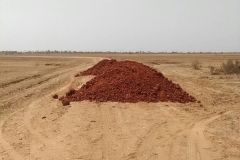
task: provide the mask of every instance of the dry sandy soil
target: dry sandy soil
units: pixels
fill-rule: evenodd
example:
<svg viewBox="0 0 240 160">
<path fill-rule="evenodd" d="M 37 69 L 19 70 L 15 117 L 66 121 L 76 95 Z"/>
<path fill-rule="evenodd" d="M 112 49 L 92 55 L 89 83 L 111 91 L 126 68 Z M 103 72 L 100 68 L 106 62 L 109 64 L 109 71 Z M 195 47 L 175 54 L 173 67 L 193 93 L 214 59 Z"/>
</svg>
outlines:
<svg viewBox="0 0 240 160">
<path fill-rule="evenodd" d="M 210 75 L 208 65 L 219 65 L 228 59 L 240 59 L 240 55 L 113 55 L 95 54 L 85 55 L 81 54 L 57 55 L 38 55 L 0 55 L 0 159 L 13 160 L 33 160 L 37 159 L 52 160 L 72 160 L 77 159 L 92 160 L 126 160 L 130 159 L 147 160 L 186 160 L 213 160 L 217 159 L 240 160 L 240 75 Z M 74 102 L 69 106 L 62 106 L 58 100 L 54 100 L 51 96 L 55 93 L 62 95 L 71 88 L 78 88 L 92 77 L 74 77 L 75 74 L 92 66 L 102 59 L 111 57 L 121 60 L 128 59 L 135 60 L 156 68 L 172 81 L 178 84 L 189 93 L 202 102 L 185 104 L 173 103 L 145 103 L 141 102 L 136 104 L 112 102 L 104 103 L 97 103 L 85 101 L 81 102 Z M 193 70 L 190 65 L 197 58 L 203 65 L 202 70 Z"/>
</svg>

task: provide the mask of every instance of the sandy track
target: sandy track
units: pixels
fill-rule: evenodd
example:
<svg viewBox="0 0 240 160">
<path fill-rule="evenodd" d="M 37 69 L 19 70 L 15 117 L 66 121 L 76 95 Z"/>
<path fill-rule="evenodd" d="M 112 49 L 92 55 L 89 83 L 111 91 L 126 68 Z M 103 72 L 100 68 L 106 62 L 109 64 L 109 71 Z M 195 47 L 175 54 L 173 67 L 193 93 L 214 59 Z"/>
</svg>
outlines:
<svg viewBox="0 0 240 160">
<path fill-rule="evenodd" d="M 232 113 L 232 111 L 228 111 L 220 115 L 216 115 L 206 119 L 204 119 L 194 124 L 194 127 L 190 130 L 189 137 L 189 142 L 188 151 L 189 159 L 198 160 L 198 159 L 203 160 L 209 160 L 213 159 L 211 157 L 207 151 L 210 145 L 208 144 L 211 143 L 207 141 L 204 136 L 204 132 L 208 124 L 209 124 L 213 121 L 226 115 Z"/>
<path fill-rule="evenodd" d="M 111 149 L 109 144 L 111 143 L 112 139 L 112 135 L 110 131 L 109 130 L 110 127 L 112 122 L 110 120 L 110 108 L 109 110 L 108 106 L 102 106 L 101 109 L 101 116 L 102 122 L 101 122 L 103 126 L 103 152 L 102 150 L 103 154 L 103 159 L 109 160 L 110 159 L 114 159 L 114 157 L 112 157 L 110 158 L 111 155 L 110 154 Z"/>
<path fill-rule="evenodd" d="M 14 113 L 10 114 L 3 119 L 0 120 L 0 143 L 4 150 L 3 152 L 9 154 L 10 157 L 14 159 L 19 159 L 19 160 L 27 158 L 18 153 L 4 138 L 3 134 L 5 125 L 6 125 L 7 121 L 13 117 L 21 115 L 22 112 L 24 116 L 24 119 L 21 125 L 24 125 L 31 134 L 36 138 L 44 143 L 51 143 L 50 141 L 35 130 L 32 128 L 31 123 L 28 118 L 31 118 L 31 110 L 33 110 L 35 106 L 36 107 L 39 102 L 45 99 L 45 97 L 51 97 L 56 91 L 53 92 L 45 96 L 35 100 L 34 101 L 30 103 L 30 105 L 17 110 Z M 58 75 L 56 76 L 52 76 L 47 80 L 51 79 L 52 81 L 52 79 L 56 80 L 57 79 L 55 78 L 61 74 L 65 74 L 71 70 L 76 72 L 76 73 L 80 71 L 81 69 L 85 69 L 91 66 L 95 63 L 101 59 L 102 58 L 98 58 L 84 57 L 85 58 L 92 59 L 93 63 L 89 65 L 90 64 L 85 64 L 81 66 L 82 65 L 69 69 L 63 69 L 53 74 Z M 33 91 L 35 86 L 31 88 L 27 89 L 24 93 L 16 95 L 12 97 L 5 99 L 1 100 L 4 102 L 9 101 L 13 99 L 15 99 L 29 93 Z M 63 87 L 59 90 L 57 92 L 66 91 L 66 90 L 70 88 L 74 81 L 74 75 L 71 75 L 70 79 L 71 79 L 69 84 Z M 14 84 L 19 83 L 22 81 L 17 81 L 19 82 L 8 84 L 11 85 L 16 85 Z M 53 57 L 47 57 L 41 56 L 41 58 L 55 58 Z M 22 56 L 26 58 L 32 57 L 33 56 Z M 61 57 L 64 58 L 74 58 L 72 57 Z M 28 81 L 28 78 L 24 79 Z M 78 57 L 73 57 L 76 58 L 80 58 Z M 45 85 L 47 84 L 42 84 Z"/>
<path fill-rule="evenodd" d="M 223 107 L 224 105 L 219 105 L 218 112 L 214 109 L 203 107 L 199 107 L 200 104 L 149 103 L 141 103 L 135 104 L 111 102 L 107 103 L 91 103 L 86 101 L 71 103 L 71 107 L 63 107 L 60 102 L 51 98 L 52 94 L 57 93 L 61 96 L 67 90 L 72 87 L 77 88 L 86 82 L 91 77 L 73 77 L 76 73 L 89 67 L 102 58 L 92 58 L 91 63 L 82 63 L 79 65 L 60 69 L 56 72 L 50 73 L 45 73 L 50 77 L 46 82 L 39 85 L 34 85 L 18 95 L 1 100 L 7 102 L 13 100 L 15 101 L 9 104 L 21 107 L 12 113 L 6 112 L 0 120 L 0 159 L 30 159 L 110 159 L 121 159 L 125 160 L 130 159 L 167 159 L 171 160 L 186 159 L 195 160 L 199 159 L 203 160 L 214 159 L 214 153 L 208 149 L 216 145 L 205 134 L 210 124 L 228 115 L 236 112 L 236 107 Z M 183 87 L 187 88 L 190 92 L 197 87 L 196 95 L 201 92 L 204 94 L 211 93 L 215 96 L 209 98 L 203 96 L 205 99 L 203 105 L 211 105 L 212 101 L 216 95 L 225 89 L 218 90 L 203 81 L 195 82 L 195 79 L 186 78 L 187 75 L 180 72 L 173 73 L 171 68 L 164 67 L 160 69 L 169 74 L 172 79 L 181 83 Z M 35 95 L 37 96 L 31 98 L 21 99 L 26 93 Z M 229 94 L 235 90 L 232 90 L 226 94 Z M 47 93 L 40 93 L 44 90 Z"/>
</svg>

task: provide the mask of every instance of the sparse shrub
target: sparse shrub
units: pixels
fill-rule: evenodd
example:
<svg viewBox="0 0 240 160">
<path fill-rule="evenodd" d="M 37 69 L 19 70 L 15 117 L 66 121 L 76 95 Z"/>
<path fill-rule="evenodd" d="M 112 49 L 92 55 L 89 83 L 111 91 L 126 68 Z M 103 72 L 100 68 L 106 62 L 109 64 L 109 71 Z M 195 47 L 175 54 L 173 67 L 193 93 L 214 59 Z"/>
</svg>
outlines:
<svg viewBox="0 0 240 160">
<path fill-rule="evenodd" d="M 213 66 L 209 66 L 211 75 L 219 75 L 223 72 L 222 69 L 223 68 L 218 68 Z"/>
<path fill-rule="evenodd" d="M 233 60 L 229 60 L 225 63 L 222 63 L 221 67 L 217 67 L 219 68 L 213 66 L 209 66 L 210 70 L 210 73 L 213 75 L 218 75 L 222 73 L 223 74 L 240 74 L 240 62 L 238 60 L 234 61 Z"/>
<path fill-rule="evenodd" d="M 240 73 L 240 65 L 239 61 L 236 60 L 235 62 L 232 60 L 228 60 L 227 62 L 222 64 L 222 67 L 225 74 L 235 74 L 233 73 L 238 74 Z"/>
<path fill-rule="evenodd" d="M 228 60 L 227 62 L 222 64 L 223 71 L 227 74 L 233 74 L 234 72 L 234 64 L 232 60 Z"/>
<path fill-rule="evenodd" d="M 202 65 L 198 60 L 195 60 L 192 64 L 193 69 L 197 70 L 201 69 Z"/>
<path fill-rule="evenodd" d="M 240 74 L 240 62 L 236 60 L 235 63 L 235 73 Z"/>
</svg>

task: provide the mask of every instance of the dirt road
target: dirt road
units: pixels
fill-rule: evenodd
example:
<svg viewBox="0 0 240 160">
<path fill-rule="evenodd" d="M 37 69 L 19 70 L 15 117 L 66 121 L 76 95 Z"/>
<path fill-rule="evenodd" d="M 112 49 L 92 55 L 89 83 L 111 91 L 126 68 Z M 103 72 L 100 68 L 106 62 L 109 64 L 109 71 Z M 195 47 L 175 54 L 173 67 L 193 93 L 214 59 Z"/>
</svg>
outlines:
<svg viewBox="0 0 240 160">
<path fill-rule="evenodd" d="M 239 119 L 240 93 L 239 88 L 240 84 L 239 77 L 235 75 L 221 78 L 210 76 L 207 72 L 207 66 L 199 71 L 192 70 L 188 65 L 191 61 L 185 63 L 177 61 L 172 56 L 172 63 L 166 62 L 162 57 L 158 57 L 162 64 L 150 63 L 156 57 L 143 60 L 130 56 L 126 59 L 136 59 L 157 69 L 174 82 L 179 84 L 188 92 L 196 97 L 201 103 L 180 104 L 176 103 L 137 103 L 133 104 L 112 102 L 104 103 L 94 103 L 86 101 L 80 102 L 74 102 L 64 108 L 58 100 L 54 100 L 51 96 L 55 93 L 62 95 L 71 88 L 78 88 L 92 77 L 74 77 L 75 74 L 90 67 L 103 58 L 95 57 L 64 56 L 60 57 L 48 56 L 24 56 L 18 57 L 0 56 L 0 73 L 2 77 L 0 83 L 1 88 L 0 93 L 0 159 L 12 160 L 39 159 L 57 160 L 62 159 L 89 159 L 124 160 L 131 159 L 148 160 L 157 159 L 172 160 L 185 160 L 240 159 Z"/>
</svg>

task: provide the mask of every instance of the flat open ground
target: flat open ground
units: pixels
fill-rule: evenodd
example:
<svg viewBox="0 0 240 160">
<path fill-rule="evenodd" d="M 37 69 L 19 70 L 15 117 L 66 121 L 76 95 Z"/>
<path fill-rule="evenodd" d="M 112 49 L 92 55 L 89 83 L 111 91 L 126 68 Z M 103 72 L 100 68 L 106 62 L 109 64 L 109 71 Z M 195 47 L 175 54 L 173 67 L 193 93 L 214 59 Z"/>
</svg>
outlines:
<svg viewBox="0 0 240 160">
<path fill-rule="evenodd" d="M 209 55 L 205 54 L 187 55 L 118 55 L 96 54 L 36 55 L 29 55 L 0 55 L 0 159 L 13 160 L 33 160 L 37 159 L 52 160 L 68 160 L 81 159 L 88 160 L 92 159 L 121 160 L 135 159 L 142 160 L 213 160 L 217 159 L 240 160 L 240 75 L 211 75 L 208 66 L 212 65 L 217 66 L 229 59 L 240 59 L 240 55 Z M 74 77 L 75 74 L 92 66 L 103 58 L 115 58 L 119 60 L 129 59 L 138 61 L 157 69 L 174 82 L 179 84 L 186 91 L 202 102 L 185 104 L 173 103 L 145 103 L 141 102 L 136 104 L 114 102 L 102 103 L 97 103 L 85 101 L 81 102 L 74 102 L 69 106 L 62 106 L 61 102 L 50 97 L 55 93 L 62 95 L 71 88 L 78 88 L 92 77 Z M 202 70 L 192 70 L 191 63 L 197 59 L 203 64 Z"/>
</svg>

